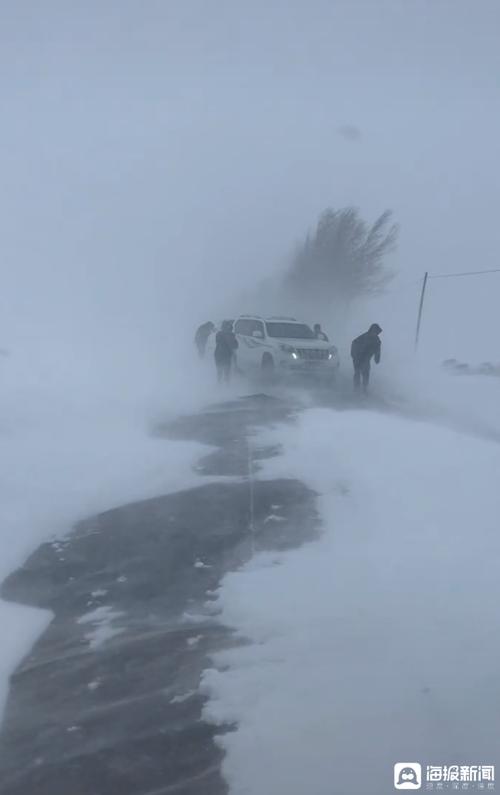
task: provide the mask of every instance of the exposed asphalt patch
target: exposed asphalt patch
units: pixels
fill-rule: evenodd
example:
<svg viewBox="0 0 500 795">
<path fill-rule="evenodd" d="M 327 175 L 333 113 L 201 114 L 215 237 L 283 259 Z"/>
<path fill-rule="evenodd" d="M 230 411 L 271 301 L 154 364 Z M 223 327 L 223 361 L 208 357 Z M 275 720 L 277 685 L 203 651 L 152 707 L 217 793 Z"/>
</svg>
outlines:
<svg viewBox="0 0 500 795">
<path fill-rule="evenodd" d="M 222 752 L 213 739 L 222 730 L 201 720 L 204 699 L 198 691 L 200 677 L 212 653 L 235 642 L 231 632 L 218 622 L 212 597 L 225 573 L 242 565 L 256 549 L 278 550 L 296 546 L 314 536 L 317 526 L 314 493 L 295 480 L 248 481 L 248 438 L 260 426 L 293 420 L 294 406 L 260 395 L 222 405 L 157 429 L 158 433 L 170 438 L 201 440 L 218 448 L 199 462 L 197 470 L 209 475 L 238 475 L 233 481 L 208 482 L 192 489 L 121 507 L 80 523 L 64 539 L 44 544 L 2 586 L 2 598 L 52 610 L 55 618 L 13 675 L 0 741 L 0 794 L 7 795 L 221 795 L 227 791 L 219 770 Z M 252 448 L 253 473 L 258 469 L 258 461 L 277 453 L 277 448 Z"/>
</svg>

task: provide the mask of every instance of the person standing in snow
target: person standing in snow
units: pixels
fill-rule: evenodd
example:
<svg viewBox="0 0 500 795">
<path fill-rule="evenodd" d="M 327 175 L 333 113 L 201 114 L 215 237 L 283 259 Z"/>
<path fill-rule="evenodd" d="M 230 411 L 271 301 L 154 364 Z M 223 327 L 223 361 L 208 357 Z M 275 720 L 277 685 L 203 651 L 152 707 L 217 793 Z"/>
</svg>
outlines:
<svg viewBox="0 0 500 795">
<path fill-rule="evenodd" d="M 206 322 L 199 327 L 196 332 L 194 340 L 200 358 L 204 358 L 208 339 L 211 333 L 215 330 L 215 325 L 211 322 Z"/>
<path fill-rule="evenodd" d="M 329 340 L 328 336 L 322 331 L 321 326 L 319 323 L 315 323 L 313 328 L 315 336 L 316 339 L 328 342 Z"/>
<path fill-rule="evenodd" d="M 222 323 L 222 329 L 216 333 L 216 344 L 214 356 L 216 365 L 218 380 L 220 383 L 223 379 L 226 383 L 230 381 L 231 370 L 236 349 L 238 348 L 238 342 L 232 328 L 232 322 L 227 320 Z"/>
<path fill-rule="evenodd" d="M 364 392 L 367 393 L 370 375 L 370 367 L 371 359 L 374 358 L 376 364 L 380 363 L 381 351 L 381 342 L 378 335 L 383 331 L 378 324 L 372 324 L 368 331 L 354 339 L 351 346 L 351 356 L 353 361 L 354 371 L 354 387 L 355 391 L 359 391 L 362 382 Z"/>
</svg>

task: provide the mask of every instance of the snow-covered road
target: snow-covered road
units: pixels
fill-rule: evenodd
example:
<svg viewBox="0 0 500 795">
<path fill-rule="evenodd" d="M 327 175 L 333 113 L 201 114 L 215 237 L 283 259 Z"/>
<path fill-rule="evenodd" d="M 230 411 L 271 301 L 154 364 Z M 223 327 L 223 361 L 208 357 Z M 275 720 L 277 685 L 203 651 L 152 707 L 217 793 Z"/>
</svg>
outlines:
<svg viewBox="0 0 500 795">
<path fill-rule="evenodd" d="M 436 424 L 367 411 L 338 411 L 311 409 L 301 416 L 297 427 L 275 430 L 265 440 L 283 444 L 282 456 L 266 462 L 265 477 L 296 477 L 320 494 L 318 503 L 323 526 L 322 538 L 276 559 L 264 554 L 224 579 L 218 598 L 222 620 L 248 641 L 244 646 L 219 653 L 204 677 L 204 692 L 211 696 L 204 715 L 215 722 L 237 724 L 236 730 L 219 739 L 227 753 L 222 767 L 233 795 L 378 795 L 393 791 L 393 764 L 400 761 L 441 764 L 497 763 L 500 731 L 499 619 L 500 509 L 500 447 L 498 443 Z"/>
<path fill-rule="evenodd" d="M 500 680 L 497 606 L 499 587 L 500 379 L 440 377 L 375 384 L 383 398 L 353 402 L 348 379 L 335 395 L 315 395 L 278 389 L 273 397 L 258 394 L 241 401 L 241 383 L 222 393 L 229 402 L 179 419 L 168 431 L 169 441 L 146 437 L 143 423 L 124 410 L 95 414 L 73 405 L 21 401 L 4 407 L 11 420 L 1 431 L 8 456 L 3 469 L 3 575 L 52 534 L 67 532 L 75 519 L 105 508 L 182 489 L 178 518 L 166 530 L 198 527 L 199 541 L 190 543 L 186 576 L 175 566 L 186 600 L 200 553 L 197 544 L 210 542 L 210 531 L 221 541 L 220 554 L 203 570 L 212 581 L 199 597 L 221 630 L 206 645 L 197 629 L 190 653 L 200 655 L 189 688 L 187 729 L 205 726 L 201 745 L 181 747 L 187 770 L 164 765 L 163 745 L 152 754 L 155 738 L 180 722 L 161 707 L 154 722 L 149 714 L 150 679 L 168 679 L 185 676 L 175 660 L 169 668 L 157 652 L 145 654 L 152 671 L 138 690 L 130 671 L 145 670 L 141 641 L 126 674 L 117 673 L 113 654 L 122 659 L 122 645 L 142 638 L 142 623 L 127 627 L 127 611 L 140 614 L 147 627 L 151 619 L 149 605 L 126 590 L 124 601 L 106 602 L 110 576 L 115 588 L 130 527 L 130 581 L 141 580 L 140 594 L 151 585 L 150 567 L 163 569 L 171 547 L 163 523 L 172 519 L 177 496 L 148 501 L 109 512 L 95 556 L 80 553 L 78 537 L 40 547 L 23 571 L 10 577 L 11 598 L 51 609 L 56 617 L 29 660 L 47 646 L 54 659 L 53 684 L 68 672 L 50 646 L 59 636 L 85 658 L 85 676 L 71 666 L 71 686 L 56 687 L 60 704 L 47 712 L 35 665 L 13 685 L 3 739 L 12 792 L 65 793 L 66 765 L 72 770 L 74 792 L 91 795 L 88 783 L 72 765 L 76 754 L 85 769 L 93 771 L 95 748 L 106 747 L 111 756 L 95 779 L 105 795 L 119 782 L 123 795 L 143 795 L 154 786 L 129 776 L 119 761 L 132 754 L 137 721 L 125 700 L 121 744 L 112 739 L 105 721 L 96 728 L 87 721 L 96 706 L 110 713 L 109 694 L 97 675 L 142 703 L 155 792 L 171 791 L 173 773 L 184 787 L 199 760 L 203 774 L 192 789 L 205 795 L 207 770 L 215 795 L 226 791 L 218 770 L 219 754 L 211 751 L 208 769 L 202 753 L 215 725 L 223 751 L 222 772 L 233 795 L 380 795 L 393 791 L 392 766 L 401 760 L 432 764 L 498 763 Z M 5 643 L 0 658 L 0 703 L 8 676 L 50 620 L 52 613 L 0 602 Z M 96 609 L 115 622 L 96 651 L 87 647 Z M 47 598 L 59 581 L 79 597 L 71 602 L 73 635 L 63 625 L 69 604 L 67 592 Z M 170 609 L 170 579 L 159 576 L 162 621 Z M 216 477 L 220 486 L 203 492 L 207 507 L 197 508 L 198 487 Z M 243 548 L 235 557 L 220 531 L 222 524 Z M 62 745 L 31 726 L 34 718 L 40 727 L 51 724 Z M 67 721 L 74 712 L 88 732 L 77 736 Z M 82 563 L 84 572 L 68 578 L 73 555 Z M 314 492 L 322 531 L 315 537 Z M 52 755 L 53 761 L 36 770 L 34 760 Z M 233 630 L 238 643 L 221 641 Z M 39 586 L 49 576 L 50 589 Z"/>
</svg>

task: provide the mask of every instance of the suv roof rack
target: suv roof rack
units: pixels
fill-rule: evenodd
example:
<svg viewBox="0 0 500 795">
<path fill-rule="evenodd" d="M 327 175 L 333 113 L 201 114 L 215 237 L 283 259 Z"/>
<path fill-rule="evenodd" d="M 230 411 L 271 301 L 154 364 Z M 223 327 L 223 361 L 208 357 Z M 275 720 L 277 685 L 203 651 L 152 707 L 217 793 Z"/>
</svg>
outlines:
<svg viewBox="0 0 500 795">
<path fill-rule="evenodd" d="M 285 321 L 298 322 L 296 318 L 287 316 L 272 316 L 267 319 L 270 320 Z"/>
</svg>

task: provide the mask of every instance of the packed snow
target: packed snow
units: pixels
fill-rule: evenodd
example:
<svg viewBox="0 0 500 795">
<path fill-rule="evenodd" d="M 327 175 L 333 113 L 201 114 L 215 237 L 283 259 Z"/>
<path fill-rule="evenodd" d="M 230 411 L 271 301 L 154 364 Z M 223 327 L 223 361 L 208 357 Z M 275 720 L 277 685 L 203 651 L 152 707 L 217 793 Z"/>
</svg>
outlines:
<svg viewBox="0 0 500 795">
<path fill-rule="evenodd" d="M 498 621 L 500 538 L 498 533 L 500 512 L 500 447 L 497 442 L 437 424 L 368 410 L 333 411 L 313 408 L 301 416 L 297 427 L 281 428 L 266 436 L 267 443 L 280 440 L 284 455 L 267 462 L 264 477 L 298 477 L 317 492 L 322 525 L 320 539 L 281 556 L 260 554 L 241 570 L 225 576 L 217 598 L 221 619 L 246 643 L 214 655 L 213 666 L 204 673 L 203 690 L 209 697 L 204 717 L 217 724 L 233 724 L 233 729 L 220 735 L 219 742 L 226 752 L 222 767 L 232 795 L 319 795 L 384 795 L 393 789 L 393 765 L 403 759 L 438 764 L 495 763 L 500 725 L 498 705 L 500 695 Z"/>
<path fill-rule="evenodd" d="M 124 615 L 123 611 L 114 610 L 110 605 L 103 605 L 78 618 L 77 623 L 85 625 L 90 623 L 91 629 L 84 635 L 91 649 L 96 650 L 105 642 L 120 634 L 124 630 L 120 627 L 114 625 L 115 619 L 119 619 Z"/>
</svg>

